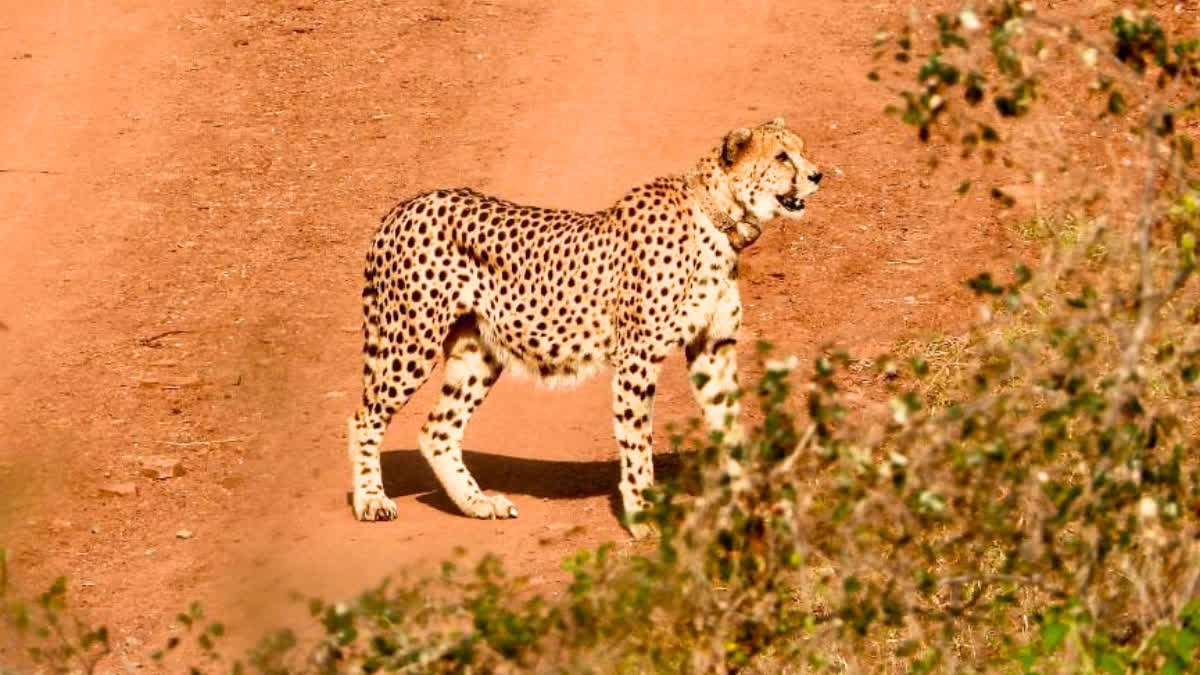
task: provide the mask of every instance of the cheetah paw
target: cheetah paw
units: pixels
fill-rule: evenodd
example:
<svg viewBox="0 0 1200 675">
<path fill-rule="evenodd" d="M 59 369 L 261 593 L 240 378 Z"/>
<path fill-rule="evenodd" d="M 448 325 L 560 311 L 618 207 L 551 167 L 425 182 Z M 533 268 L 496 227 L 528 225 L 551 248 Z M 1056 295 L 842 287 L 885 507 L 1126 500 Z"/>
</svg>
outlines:
<svg viewBox="0 0 1200 675">
<path fill-rule="evenodd" d="M 355 493 L 353 501 L 353 507 L 356 518 L 361 521 L 389 521 L 396 518 L 398 512 L 397 503 L 383 495 L 368 495 Z"/>
<path fill-rule="evenodd" d="M 657 528 L 652 524 L 647 522 L 639 522 L 635 523 L 629 523 L 627 526 L 634 540 L 642 540 L 654 537 L 658 532 Z"/>
<path fill-rule="evenodd" d="M 491 496 L 483 495 L 481 499 L 474 502 L 464 511 L 471 516 L 482 519 L 504 519 L 515 518 L 519 515 L 516 507 L 503 495 L 495 495 Z"/>
</svg>

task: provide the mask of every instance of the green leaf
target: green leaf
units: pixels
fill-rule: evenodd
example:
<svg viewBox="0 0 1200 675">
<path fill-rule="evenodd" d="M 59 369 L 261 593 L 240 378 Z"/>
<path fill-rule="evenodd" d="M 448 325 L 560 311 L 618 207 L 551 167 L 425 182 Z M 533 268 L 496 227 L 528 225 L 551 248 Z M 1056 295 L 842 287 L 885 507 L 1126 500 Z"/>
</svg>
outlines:
<svg viewBox="0 0 1200 675">
<path fill-rule="evenodd" d="M 994 295 L 999 295 L 1003 292 L 1003 288 L 995 284 L 991 274 L 988 272 L 984 272 L 966 281 L 966 285 L 978 295 L 983 295 L 987 294 Z"/>
<path fill-rule="evenodd" d="M 983 75 L 976 71 L 971 70 L 968 74 L 964 86 L 964 95 L 967 102 L 973 106 L 978 105 L 984 98 L 986 80 Z"/>
<path fill-rule="evenodd" d="M 1120 91 L 1114 90 L 1110 93 L 1108 100 L 1107 107 L 1108 112 L 1115 115 L 1121 115 L 1126 109 L 1126 103 L 1124 97 Z"/>
<path fill-rule="evenodd" d="M 1096 665 L 1099 670 L 1110 675 L 1125 675 L 1128 671 L 1125 661 L 1120 654 L 1106 649 L 1101 649 L 1096 657 Z"/>
<path fill-rule="evenodd" d="M 1021 286 L 1027 284 L 1032 280 L 1033 276 L 1032 270 L 1028 266 L 1023 263 L 1016 263 L 1014 266 L 1014 272 L 1017 278 L 1014 285 Z"/>
<path fill-rule="evenodd" d="M 1053 621 L 1043 626 L 1041 633 L 1041 639 L 1044 649 L 1047 653 L 1052 652 L 1062 643 L 1069 631 L 1069 627 L 1064 623 L 1057 621 Z"/>
<path fill-rule="evenodd" d="M 1177 635 L 1175 642 L 1176 654 L 1182 659 L 1189 662 L 1193 657 L 1193 653 L 1196 648 L 1198 640 L 1198 633 L 1188 628 L 1182 628 Z"/>
</svg>

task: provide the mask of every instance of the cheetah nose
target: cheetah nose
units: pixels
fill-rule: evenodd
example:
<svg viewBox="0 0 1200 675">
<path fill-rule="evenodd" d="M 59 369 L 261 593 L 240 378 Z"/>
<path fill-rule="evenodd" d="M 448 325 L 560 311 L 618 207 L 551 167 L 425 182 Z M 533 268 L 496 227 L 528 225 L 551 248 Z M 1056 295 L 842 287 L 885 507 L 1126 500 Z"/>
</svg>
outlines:
<svg viewBox="0 0 1200 675">
<path fill-rule="evenodd" d="M 808 178 L 813 184 L 819 184 L 823 176 L 822 172 L 816 172 L 809 175 Z"/>
</svg>

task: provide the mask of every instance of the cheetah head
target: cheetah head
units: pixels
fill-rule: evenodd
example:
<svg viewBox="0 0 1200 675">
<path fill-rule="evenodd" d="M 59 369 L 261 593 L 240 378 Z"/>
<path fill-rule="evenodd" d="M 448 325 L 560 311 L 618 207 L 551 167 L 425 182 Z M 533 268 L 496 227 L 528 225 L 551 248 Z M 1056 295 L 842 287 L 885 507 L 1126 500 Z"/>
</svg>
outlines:
<svg viewBox="0 0 1200 675">
<path fill-rule="evenodd" d="M 728 133 L 719 150 L 718 164 L 722 171 L 734 206 L 744 212 L 739 220 L 760 223 L 779 217 L 797 220 L 804 214 L 806 198 L 817 192 L 823 174 L 804 155 L 804 144 L 801 138 L 790 130 L 781 118 L 752 128 L 740 128 Z"/>
</svg>

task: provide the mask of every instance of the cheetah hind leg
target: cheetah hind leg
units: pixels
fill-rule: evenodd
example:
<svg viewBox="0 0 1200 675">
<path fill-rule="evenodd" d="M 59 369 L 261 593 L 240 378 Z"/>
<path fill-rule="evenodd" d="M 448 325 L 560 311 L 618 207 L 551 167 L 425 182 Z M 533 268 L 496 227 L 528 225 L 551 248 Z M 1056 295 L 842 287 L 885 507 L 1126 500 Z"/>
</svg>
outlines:
<svg viewBox="0 0 1200 675">
<path fill-rule="evenodd" d="M 436 350 L 431 348 L 409 355 L 374 332 L 368 338 L 368 346 L 375 345 L 365 355 L 363 377 L 363 404 L 349 423 L 349 456 L 353 473 L 352 507 L 355 517 L 362 521 L 384 521 L 396 519 L 398 511 L 396 503 L 386 496 L 382 480 L 380 448 L 387 427 L 394 414 L 428 378 L 436 363 Z M 371 316 L 365 325 L 372 329 Z"/>
<path fill-rule="evenodd" d="M 463 463 L 462 444 L 465 428 L 473 412 L 483 400 L 502 371 L 502 366 L 486 347 L 473 321 L 460 321 L 445 340 L 445 381 L 441 390 L 442 395 L 420 432 L 418 445 L 449 497 L 465 515 L 485 519 L 517 518 L 518 510 L 504 495 L 485 495 Z"/>
<path fill-rule="evenodd" d="M 369 453 L 363 453 L 359 439 L 370 431 L 364 429 L 357 416 L 348 419 L 349 454 L 356 471 L 352 501 L 352 506 L 355 517 L 361 521 L 385 521 L 395 519 L 399 509 L 395 502 L 386 496 L 383 489 L 381 478 L 376 479 L 379 469 L 378 453 Z"/>
</svg>

